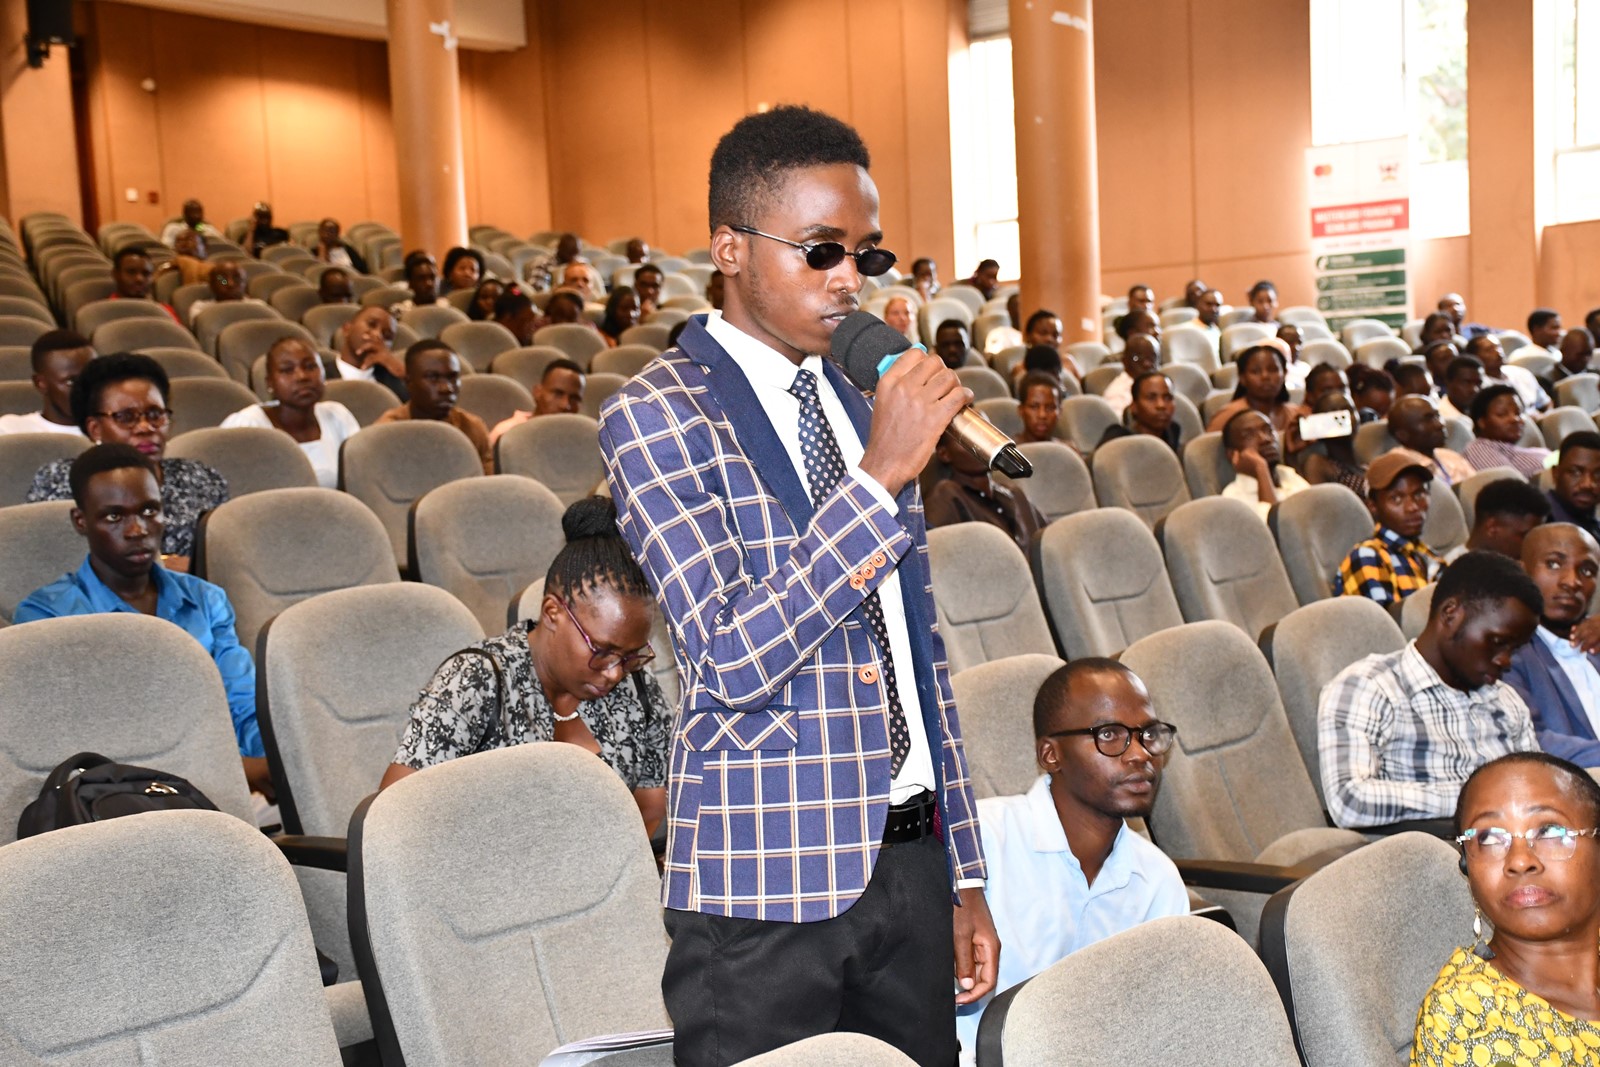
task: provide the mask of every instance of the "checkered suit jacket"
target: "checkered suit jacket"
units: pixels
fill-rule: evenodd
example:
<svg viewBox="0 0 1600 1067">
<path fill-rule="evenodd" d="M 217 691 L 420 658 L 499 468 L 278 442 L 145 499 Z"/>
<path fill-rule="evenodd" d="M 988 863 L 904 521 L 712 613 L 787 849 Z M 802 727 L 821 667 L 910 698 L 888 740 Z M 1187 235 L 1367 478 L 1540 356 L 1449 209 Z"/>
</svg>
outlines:
<svg viewBox="0 0 1600 1067">
<path fill-rule="evenodd" d="M 888 806 L 890 763 L 885 692 L 877 668 L 879 655 L 859 610 L 867 593 L 898 567 L 913 651 L 914 672 L 898 671 L 901 687 L 914 675 L 934 764 L 952 879 L 984 877 L 976 813 L 932 598 L 921 502 L 915 481 L 899 494 L 897 518 L 849 473 L 819 508 L 813 502 L 743 373 L 695 317 L 674 349 L 655 361 L 603 405 L 600 439 L 622 532 L 641 561 L 670 625 L 683 688 L 670 757 L 669 830 L 663 898 L 667 908 L 777 921 L 816 921 L 842 914 L 862 894 L 872 874 Z M 859 391 L 826 359 L 825 371 L 865 442 L 871 409 Z"/>
</svg>

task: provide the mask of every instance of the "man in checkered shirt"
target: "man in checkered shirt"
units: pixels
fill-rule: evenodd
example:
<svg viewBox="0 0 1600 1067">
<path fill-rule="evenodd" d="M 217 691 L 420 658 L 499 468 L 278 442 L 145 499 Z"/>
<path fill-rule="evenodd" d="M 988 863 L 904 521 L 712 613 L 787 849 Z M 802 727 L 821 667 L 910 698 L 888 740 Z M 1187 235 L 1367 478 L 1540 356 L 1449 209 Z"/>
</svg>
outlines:
<svg viewBox="0 0 1600 1067">
<path fill-rule="evenodd" d="M 1319 756 L 1326 803 L 1334 823 L 1341 827 L 1362 828 L 1452 815 L 1461 786 L 1476 767 L 1509 752 L 1540 750 L 1527 706 L 1513 688 L 1499 679 L 1509 669 L 1513 654 L 1531 639 L 1544 606 L 1539 589 L 1516 562 L 1492 552 L 1468 552 L 1446 570 L 1435 591 L 1426 629 L 1400 652 L 1368 656 L 1342 671 L 1323 689 L 1319 707 Z"/>
</svg>

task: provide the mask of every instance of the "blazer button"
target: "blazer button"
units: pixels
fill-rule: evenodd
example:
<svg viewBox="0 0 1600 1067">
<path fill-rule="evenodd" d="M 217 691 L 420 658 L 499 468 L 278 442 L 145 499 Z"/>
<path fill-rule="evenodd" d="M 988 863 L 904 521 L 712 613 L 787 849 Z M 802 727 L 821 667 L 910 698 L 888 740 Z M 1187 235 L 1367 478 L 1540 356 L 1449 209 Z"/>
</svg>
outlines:
<svg viewBox="0 0 1600 1067">
<path fill-rule="evenodd" d="M 850 587 L 858 592 L 864 589 L 867 580 L 861 573 L 855 573 L 849 580 Z"/>
<path fill-rule="evenodd" d="M 880 551 L 871 558 L 870 563 L 872 567 L 880 569 L 886 566 L 887 562 L 887 558 L 885 554 Z"/>
<path fill-rule="evenodd" d="M 871 685 L 876 683 L 879 676 L 877 668 L 872 665 L 865 665 L 858 670 L 858 679 L 862 684 Z"/>
<path fill-rule="evenodd" d="M 875 577 L 877 570 L 875 566 L 868 564 L 861 569 L 860 573 L 863 578 L 869 581 Z"/>
</svg>

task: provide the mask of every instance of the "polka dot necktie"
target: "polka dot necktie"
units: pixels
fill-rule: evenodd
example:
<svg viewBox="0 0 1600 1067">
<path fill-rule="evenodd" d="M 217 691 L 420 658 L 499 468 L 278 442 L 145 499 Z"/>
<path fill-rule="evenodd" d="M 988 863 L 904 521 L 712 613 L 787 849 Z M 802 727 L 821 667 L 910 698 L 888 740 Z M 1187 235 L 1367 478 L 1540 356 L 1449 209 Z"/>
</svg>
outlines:
<svg viewBox="0 0 1600 1067">
<path fill-rule="evenodd" d="M 813 502 L 818 507 L 832 493 L 845 473 L 846 466 L 834 434 L 823 413 L 815 375 L 810 370 L 800 369 L 790 391 L 800 402 L 799 433 L 800 445 Z M 910 737 L 899 695 L 887 628 L 878 594 L 875 589 L 864 600 L 862 609 L 868 628 L 880 652 L 882 677 L 888 701 L 888 724 L 891 755 L 891 775 L 898 775 L 910 750 Z"/>
</svg>

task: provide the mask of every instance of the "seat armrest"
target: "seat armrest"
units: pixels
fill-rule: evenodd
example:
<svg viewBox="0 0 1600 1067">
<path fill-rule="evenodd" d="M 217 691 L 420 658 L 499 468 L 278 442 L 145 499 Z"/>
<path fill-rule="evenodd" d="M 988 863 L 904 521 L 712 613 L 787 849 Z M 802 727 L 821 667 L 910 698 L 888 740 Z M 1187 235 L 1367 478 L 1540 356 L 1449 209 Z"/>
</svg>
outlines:
<svg viewBox="0 0 1600 1067">
<path fill-rule="evenodd" d="M 1185 885 L 1207 888 L 1264 894 L 1269 895 L 1313 873 L 1315 866 L 1309 865 L 1283 866 L 1218 860 L 1174 859 Z"/>
<path fill-rule="evenodd" d="M 1375 827 L 1361 827 L 1358 832 L 1375 837 L 1385 837 L 1407 832 L 1421 832 L 1453 844 L 1456 836 L 1452 818 L 1408 820 Z"/>
<path fill-rule="evenodd" d="M 268 839 L 276 845 L 292 865 L 339 872 L 347 872 L 347 842 L 345 838 L 298 835 L 278 835 Z"/>
</svg>

